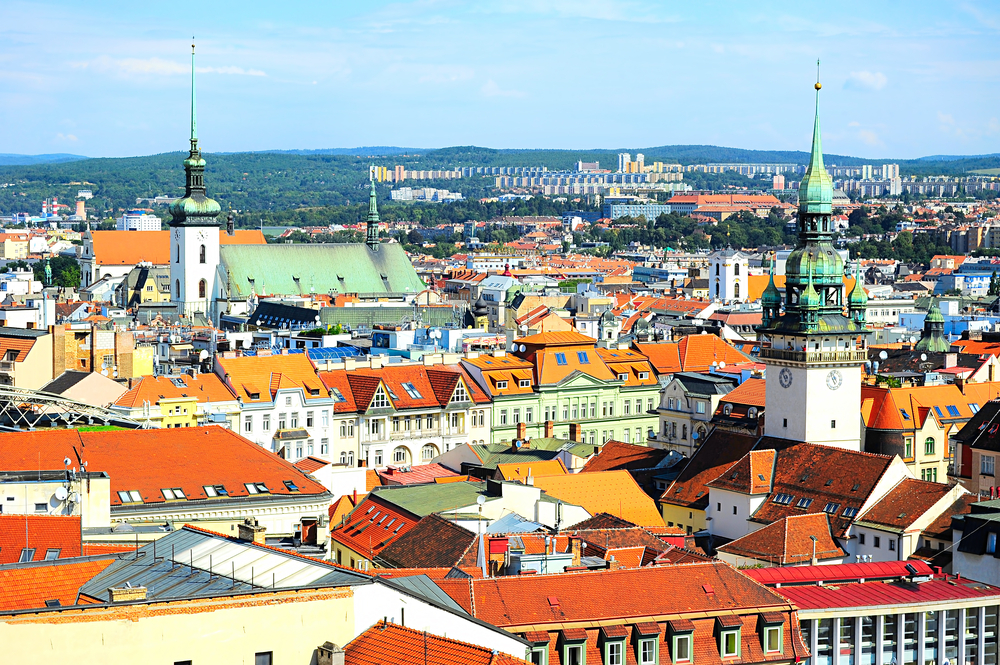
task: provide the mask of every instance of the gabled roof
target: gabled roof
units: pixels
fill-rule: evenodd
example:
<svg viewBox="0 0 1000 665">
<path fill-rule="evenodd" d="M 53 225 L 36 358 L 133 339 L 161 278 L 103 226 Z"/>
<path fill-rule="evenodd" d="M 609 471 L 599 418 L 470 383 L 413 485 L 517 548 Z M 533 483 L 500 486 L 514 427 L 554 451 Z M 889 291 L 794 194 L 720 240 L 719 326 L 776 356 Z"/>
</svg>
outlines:
<svg viewBox="0 0 1000 665">
<path fill-rule="evenodd" d="M 28 561 L 43 561 L 48 550 L 57 550 L 57 558 L 77 557 L 81 555 L 81 518 L 77 516 L 0 514 L 0 564 L 16 563 L 20 561 L 22 548 L 34 549 L 34 556 Z"/>
<path fill-rule="evenodd" d="M 897 530 L 904 530 L 928 511 L 939 501 L 951 492 L 953 488 L 945 484 L 908 478 L 899 483 L 866 512 L 858 517 L 858 521 Z"/>
<path fill-rule="evenodd" d="M 323 486 L 307 477 L 295 466 L 229 430 L 218 426 L 202 427 L 101 431 L 57 430 L 6 433 L 4 446 L 0 447 L 0 468 L 13 471 L 63 468 L 63 460 L 68 457 L 77 465 L 86 460 L 90 472 L 106 472 L 110 477 L 112 511 L 123 505 L 118 492 L 138 491 L 144 504 L 175 504 L 178 508 L 196 500 L 225 501 L 225 497 L 208 498 L 204 486 L 224 485 L 229 498 L 265 500 L 272 496 L 315 498 L 329 493 Z M 166 501 L 162 490 L 180 488 L 187 498 L 177 501 Z M 244 483 L 258 483 L 266 485 L 268 492 L 250 493 Z M 286 486 L 285 481 L 291 482 L 295 489 Z"/>
<path fill-rule="evenodd" d="M 526 661 L 492 649 L 455 640 L 385 622 L 380 621 L 346 645 L 344 665 L 383 665 L 389 663 L 397 665 L 528 665 Z"/>
<path fill-rule="evenodd" d="M 359 554 L 371 559 L 392 542 L 414 527 L 420 517 L 380 499 L 380 492 L 370 492 L 353 510 L 340 521 L 331 525 L 331 539 L 344 545 Z"/>
<path fill-rule="evenodd" d="M 776 453 L 774 450 L 753 450 L 748 453 L 736 464 L 729 468 L 720 476 L 706 485 L 711 488 L 717 488 L 751 495 L 768 494 L 771 490 L 774 477 Z"/>
<path fill-rule="evenodd" d="M 746 380 L 722 398 L 720 402 L 727 402 L 741 405 L 754 406 L 761 408 L 765 406 L 765 396 L 766 380 L 761 378 L 752 378 Z"/>
<path fill-rule="evenodd" d="M 1000 396 L 1000 381 L 999 382 L 967 383 L 961 388 L 954 384 L 900 388 L 885 388 L 862 385 L 862 412 L 867 428 L 886 430 L 909 430 L 922 428 L 928 415 L 943 425 L 950 422 L 964 422 L 976 416 L 972 405 L 976 405 L 976 410 Z"/>
<path fill-rule="evenodd" d="M 566 475 L 568 471 L 562 461 L 557 459 L 520 463 L 497 464 L 497 473 L 500 480 L 526 482 L 529 477 L 537 477 L 557 475 Z"/>
<path fill-rule="evenodd" d="M 580 472 L 596 472 L 614 470 L 626 470 L 649 469 L 657 466 L 669 453 L 665 450 L 611 440 L 604 445 L 598 454 L 588 460 Z"/>
<path fill-rule="evenodd" d="M 627 471 L 606 471 L 559 476 L 536 477 L 534 485 L 553 497 L 572 504 L 579 505 L 592 514 L 603 512 L 617 515 L 640 526 L 663 526 L 663 520 L 653 501 L 639 486 Z"/>
<path fill-rule="evenodd" d="M 609 571 L 502 577 L 463 581 L 443 580 L 437 584 L 476 617 L 499 627 L 514 631 L 518 627 L 534 626 L 536 630 L 546 625 L 672 615 L 787 607 L 787 603 L 782 597 L 721 562 L 707 562 L 676 566 L 657 566 Z"/>
<path fill-rule="evenodd" d="M 114 403 L 118 406 L 131 408 L 140 407 L 146 402 L 153 405 L 158 404 L 163 399 L 171 399 L 194 398 L 198 403 L 217 402 L 234 402 L 237 398 L 216 374 L 203 373 L 196 376 L 185 374 L 175 376 L 148 376 L 140 377 L 127 392 Z"/>
<path fill-rule="evenodd" d="M 703 510 L 708 506 L 709 492 L 707 484 L 720 476 L 726 470 L 745 456 L 757 444 L 758 438 L 715 428 L 695 452 L 680 474 L 663 493 L 660 502 Z"/>
<path fill-rule="evenodd" d="M 44 608 L 47 601 L 57 601 L 62 606 L 76 605 L 79 595 L 79 590 L 83 585 L 117 561 L 116 557 L 106 557 L 94 560 L 84 560 L 0 567 L 0 611 L 9 611 Z"/>
<path fill-rule="evenodd" d="M 305 473 L 312 473 L 330 464 L 330 462 L 313 456 L 309 456 L 295 462 L 295 466 Z"/>
<path fill-rule="evenodd" d="M 978 495 L 970 493 L 961 495 L 955 502 L 923 530 L 923 535 L 926 537 L 952 541 L 952 516 L 962 515 L 970 513 L 972 504 L 976 503 L 980 498 Z"/>
<path fill-rule="evenodd" d="M 732 556 L 769 562 L 781 566 L 801 564 L 810 561 L 813 554 L 813 542 L 809 536 L 816 536 L 815 552 L 816 560 L 841 559 L 847 556 L 831 533 L 828 516 L 823 513 L 789 515 L 760 529 L 719 547 L 718 551 Z"/>
<path fill-rule="evenodd" d="M 330 393 L 318 376 L 315 368 L 307 354 L 297 353 L 266 356 L 241 356 L 234 358 L 217 358 L 216 362 L 223 376 L 229 375 L 229 382 L 234 392 L 246 403 L 265 403 L 272 402 L 278 390 L 289 389 L 302 389 L 305 401 L 330 398 Z"/>
<path fill-rule="evenodd" d="M 141 262 L 149 262 L 155 265 L 167 265 L 170 261 L 170 230 L 136 232 L 111 230 L 113 231 L 90 231 L 95 261 L 98 265 L 135 265 Z M 266 240 L 260 230 L 236 230 L 234 236 L 229 236 L 225 230 L 219 229 L 220 245 L 266 245 Z M 137 235 L 141 236 L 141 241 L 137 240 Z"/>
<path fill-rule="evenodd" d="M 421 568 L 448 567 L 462 565 L 475 565 L 475 560 L 463 562 L 463 558 L 477 536 L 470 531 L 433 513 L 421 519 L 417 524 L 380 551 L 378 557 L 381 567 L 394 568 Z"/>
<path fill-rule="evenodd" d="M 1000 400 L 993 400 L 982 405 L 981 409 L 954 435 L 956 439 L 966 446 L 980 450 L 1000 452 Z"/>
<path fill-rule="evenodd" d="M 706 334 L 684 336 L 677 342 L 645 343 L 634 343 L 633 347 L 648 358 L 658 373 L 673 373 L 681 371 L 708 371 L 713 363 L 717 364 L 724 362 L 728 365 L 739 363 L 752 362 L 751 358 L 741 352 L 718 336 Z"/>
<path fill-rule="evenodd" d="M 406 485 L 433 482 L 438 478 L 456 477 L 460 475 L 438 463 L 435 463 L 405 467 L 389 466 L 378 473 L 383 485 Z"/>
</svg>

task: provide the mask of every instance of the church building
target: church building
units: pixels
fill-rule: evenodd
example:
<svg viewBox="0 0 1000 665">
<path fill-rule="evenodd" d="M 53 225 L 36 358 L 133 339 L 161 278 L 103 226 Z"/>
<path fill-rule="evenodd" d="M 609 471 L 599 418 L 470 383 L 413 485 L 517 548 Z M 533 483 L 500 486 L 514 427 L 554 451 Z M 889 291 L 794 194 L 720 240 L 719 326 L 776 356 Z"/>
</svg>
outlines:
<svg viewBox="0 0 1000 665">
<path fill-rule="evenodd" d="M 798 244 L 786 260 L 784 300 L 774 283 L 773 274 L 762 296 L 763 318 L 757 332 L 762 341 L 761 358 L 767 366 L 765 436 L 837 447 L 857 451 L 862 449 L 860 402 L 862 366 L 867 359 L 866 296 L 859 278 L 845 300 L 844 261 L 832 245 L 834 228 L 832 217 L 833 183 L 823 164 L 819 111 L 819 92 L 821 85 L 817 81 L 814 131 L 810 163 L 799 189 L 798 216 Z"/>
</svg>

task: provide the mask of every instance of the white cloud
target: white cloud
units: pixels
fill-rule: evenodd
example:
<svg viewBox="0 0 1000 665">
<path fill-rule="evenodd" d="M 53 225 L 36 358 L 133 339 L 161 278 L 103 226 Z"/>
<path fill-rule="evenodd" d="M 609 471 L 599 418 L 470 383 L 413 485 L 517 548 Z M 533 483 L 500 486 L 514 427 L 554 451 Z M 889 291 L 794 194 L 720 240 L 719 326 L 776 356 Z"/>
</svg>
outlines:
<svg viewBox="0 0 1000 665">
<path fill-rule="evenodd" d="M 867 145 L 872 146 L 881 146 L 883 144 L 878 135 L 874 131 L 868 130 L 862 130 L 858 132 L 858 138 Z"/>
<path fill-rule="evenodd" d="M 73 63 L 72 67 L 130 76 L 162 76 L 185 75 L 190 73 L 190 66 L 186 64 L 156 57 L 141 59 L 134 58 L 118 59 L 113 59 L 107 56 L 101 56 L 91 61 Z M 253 69 L 246 69 L 234 66 L 224 66 L 222 67 L 196 67 L 196 73 L 256 76 L 267 76 L 264 71 Z"/>
<path fill-rule="evenodd" d="M 487 97 L 524 97 L 525 93 L 522 91 L 501 89 L 499 85 L 492 79 L 490 79 L 482 86 L 480 90 L 483 95 Z"/>
<path fill-rule="evenodd" d="M 850 127 L 859 127 L 860 125 L 861 124 L 857 121 L 852 121 L 848 123 L 849 128 Z"/>
<path fill-rule="evenodd" d="M 74 142 L 78 141 L 78 137 L 73 134 L 69 134 L 57 133 L 55 136 L 55 141 L 60 142 Z"/>
<path fill-rule="evenodd" d="M 950 114 L 946 114 L 938 111 L 938 118 L 941 123 L 948 125 L 954 125 L 955 123 L 954 117 Z"/>
<path fill-rule="evenodd" d="M 887 84 L 887 77 L 881 72 L 859 71 L 851 73 L 844 85 L 845 89 L 873 91 L 881 90 Z"/>
</svg>

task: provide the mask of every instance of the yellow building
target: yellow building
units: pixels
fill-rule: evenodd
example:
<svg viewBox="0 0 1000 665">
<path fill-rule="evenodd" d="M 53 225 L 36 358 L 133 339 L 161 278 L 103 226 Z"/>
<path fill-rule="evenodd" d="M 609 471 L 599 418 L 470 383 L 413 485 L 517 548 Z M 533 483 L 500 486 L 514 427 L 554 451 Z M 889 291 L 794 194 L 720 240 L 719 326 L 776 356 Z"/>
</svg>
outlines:
<svg viewBox="0 0 1000 665">
<path fill-rule="evenodd" d="M 27 238 L 23 236 L 12 234 L 0 234 L 0 258 L 7 260 L 27 259 L 28 253 L 29 244 Z"/>
<path fill-rule="evenodd" d="M 112 405 L 112 409 L 140 422 L 148 421 L 155 427 L 169 428 L 194 427 L 200 424 L 221 424 L 231 429 L 235 428 L 240 412 L 240 406 L 235 396 L 215 374 L 200 374 L 196 376 L 183 374 L 176 376 L 144 376 L 136 380 L 128 391 Z"/>
</svg>

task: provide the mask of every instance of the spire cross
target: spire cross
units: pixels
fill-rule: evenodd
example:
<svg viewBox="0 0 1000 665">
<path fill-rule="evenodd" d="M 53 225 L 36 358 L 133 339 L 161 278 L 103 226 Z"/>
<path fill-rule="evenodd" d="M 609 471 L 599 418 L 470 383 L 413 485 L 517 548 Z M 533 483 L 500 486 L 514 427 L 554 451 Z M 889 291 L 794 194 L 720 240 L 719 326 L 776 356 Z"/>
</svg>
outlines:
<svg viewBox="0 0 1000 665">
<path fill-rule="evenodd" d="M 195 44 L 192 42 L 191 67 L 191 134 L 190 138 L 193 149 L 197 144 L 197 140 L 196 101 L 195 61 Z M 191 41 L 194 42 L 194 36 Z"/>
</svg>

